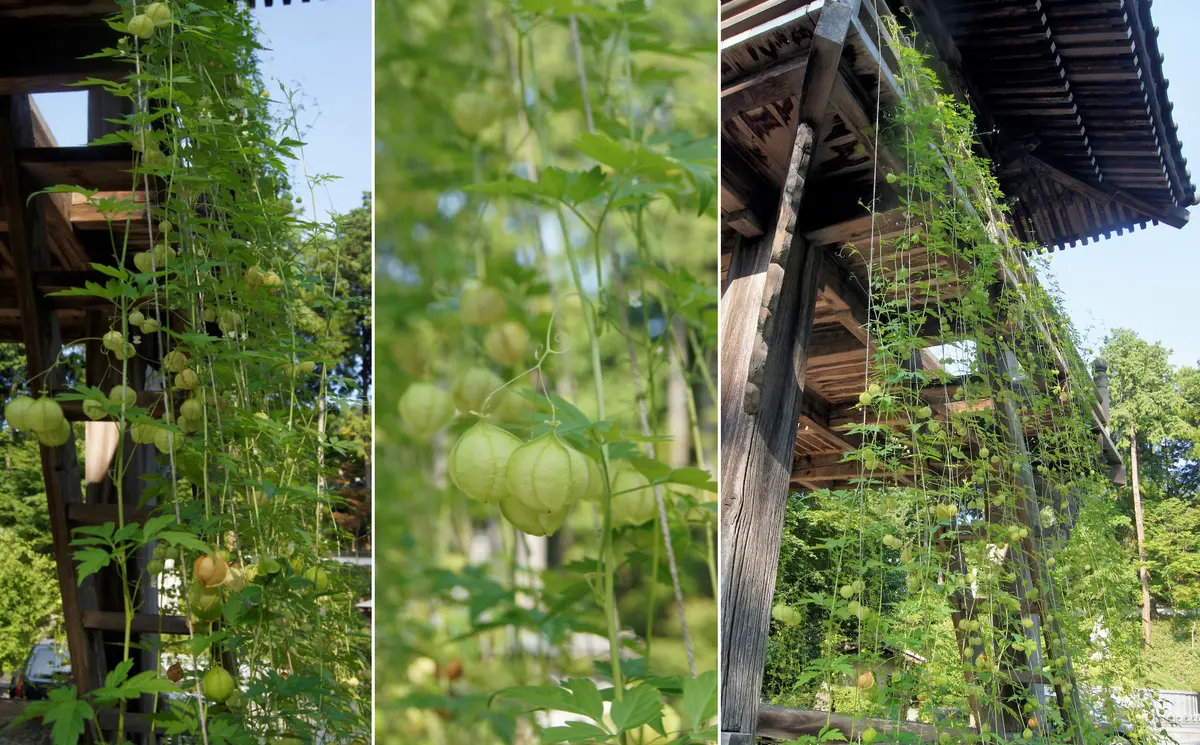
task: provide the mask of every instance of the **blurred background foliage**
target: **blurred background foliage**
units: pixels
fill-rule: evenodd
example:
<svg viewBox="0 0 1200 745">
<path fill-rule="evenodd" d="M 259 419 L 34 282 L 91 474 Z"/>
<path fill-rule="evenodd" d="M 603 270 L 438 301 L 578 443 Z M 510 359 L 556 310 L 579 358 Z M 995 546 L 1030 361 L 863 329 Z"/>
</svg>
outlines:
<svg viewBox="0 0 1200 745">
<path fill-rule="evenodd" d="M 493 507 L 468 500 L 444 476 L 445 451 L 467 424 L 464 417 L 429 447 L 416 447 L 402 430 L 396 403 L 411 382 L 424 379 L 447 388 L 464 369 L 486 363 L 477 332 L 460 322 L 458 295 L 470 279 L 483 276 L 504 292 L 513 317 L 543 349 L 552 323 L 555 349 L 540 373 L 517 384 L 555 392 L 597 420 L 584 311 L 595 303 L 607 420 L 627 439 L 637 440 L 637 398 L 619 311 L 627 313 L 653 432 L 669 435 L 658 442 L 657 458 L 672 467 L 700 466 L 716 472 L 716 193 L 717 77 L 715 8 L 685 0 L 576 4 L 562 0 L 491 2 L 377 0 L 376 13 L 376 224 L 378 377 L 376 448 L 377 738 L 385 745 L 419 741 L 442 743 L 534 742 L 537 727 L 489 694 L 510 684 L 544 684 L 565 675 L 604 675 L 604 618 L 591 599 L 598 519 L 590 504 L 575 510 L 562 531 L 549 539 L 523 539 L 518 547 Z M 617 603 L 632 672 L 645 662 L 659 675 L 688 675 L 687 656 L 665 556 L 652 523 L 620 531 Z M 673 485 L 667 491 L 672 537 L 698 670 L 716 665 L 716 608 L 713 585 L 715 496 L 699 488 Z M 569 14 L 575 13 L 588 92 L 585 102 L 572 40 Z M 576 254 L 587 303 L 576 293 L 565 240 Z M 583 218 L 598 224 L 603 199 L 613 205 L 597 241 Z M 557 183 L 564 198 L 519 198 L 521 190 L 552 190 Z M 541 600 L 557 599 L 564 607 L 547 610 L 521 587 L 542 587 Z M 685 403 L 695 400 L 695 429 Z M 629 300 L 612 289 L 618 278 Z"/>
</svg>

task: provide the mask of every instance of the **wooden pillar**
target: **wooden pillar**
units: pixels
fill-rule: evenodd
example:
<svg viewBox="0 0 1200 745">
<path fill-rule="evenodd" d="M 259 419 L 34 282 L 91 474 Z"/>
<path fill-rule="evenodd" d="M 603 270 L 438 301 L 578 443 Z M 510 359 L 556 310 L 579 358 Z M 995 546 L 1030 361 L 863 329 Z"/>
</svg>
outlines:
<svg viewBox="0 0 1200 745">
<path fill-rule="evenodd" d="M 785 198 L 776 230 L 734 255 L 729 270 L 730 283 L 720 308 L 721 355 L 720 596 L 721 741 L 730 745 L 753 744 L 783 522 L 789 490 L 815 304 L 819 254 L 795 234 L 794 206 L 799 202 L 814 143 L 811 127 L 800 125 L 789 172 L 790 202 Z"/>
<path fill-rule="evenodd" d="M 830 0 L 825 3 L 812 38 L 799 97 L 798 125 L 774 227 L 755 243 L 743 243 L 731 260 L 719 318 L 721 386 L 721 410 L 719 601 L 720 745 L 753 745 L 785 509 L 788 497 L 822 257 L 797 234 L 798 214 L 827 111 L 850 25 L 861 9 L 861 0 Z"/>
</svg>

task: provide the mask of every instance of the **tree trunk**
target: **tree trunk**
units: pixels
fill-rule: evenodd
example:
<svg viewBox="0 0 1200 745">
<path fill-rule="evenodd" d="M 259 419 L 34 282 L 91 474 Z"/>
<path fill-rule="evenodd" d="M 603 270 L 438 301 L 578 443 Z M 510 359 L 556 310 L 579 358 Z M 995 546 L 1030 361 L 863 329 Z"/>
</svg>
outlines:
<svg viewBox="0 0 1200 745">
<path fill-rule="evenodd" d="M 1144 647 L 1148 652 L 1151 641 L 1151 612 L 1148 570 L 1146 564 L 1143 511 L 1141 502 L 1137 453 L 1137 446 L 1136 429 L 1131 427 L 1131 443 L 1130 447 L 1134 509 L 1139 562 L 1139 573 L 1142 589 L 1142 609 L 1141 613 L 1144 639 Z"/>
</svg>

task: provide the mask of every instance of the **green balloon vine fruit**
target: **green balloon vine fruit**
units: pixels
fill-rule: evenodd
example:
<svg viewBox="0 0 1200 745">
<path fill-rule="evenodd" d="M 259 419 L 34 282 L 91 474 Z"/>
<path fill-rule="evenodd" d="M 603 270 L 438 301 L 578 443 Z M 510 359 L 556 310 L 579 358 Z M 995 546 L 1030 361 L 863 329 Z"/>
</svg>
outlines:
<svg viewBox="0 0 1200 745">
<path fill-rule="evenodd" d="M 411 384 L 401 398 L 398 407 L 401 418 L 410 434 L 415 438 L 422 441 L 428 441 L 439 431 L 451 422 L 455 415 L 455 407 L 451 395 L 431 383 L 421 382 Z"/>
<path fill-rule="evenodd" d="M 510 456 L 506 470 L 506 481 L 509 493 L 531 510 L 537 512 L 556 512 L 565 509 L 584 496 L 588 488 L 588 470 L 584 456 L 566 444 L 557 434 L 550 432 L 518 447 Z"/>
<path fill-rule="evenodd" d="M 657 516 L 657 503 L 654 491 L 645 475 L 629 464 L 625 463 L 617 467 L 612 480 L 611 489 L 612 493 L 611 508 L 614 526 L 633 526 L 642 524 Z"/>
<path fill-rule="evenodd" d="M 449 456 L 448 472 L 454 483 L 468 496 L 486 503 L 498 503 L 509 494 L 506 476 L 507 466 L 513 453 L 522 446 L 521 440 L 505 430 L 481 421 L 469 429 L 461 436 L 452 449 Z"/>
<path fill-rule="evenodd" d="M 217 703 L 223 703 L 231 697 L 234 691 L 234 682 L 230 673 L 222 667 L 213 667 L 203 677 L 201 683 L 201 689 L 206 698 Z"/>
</svg>

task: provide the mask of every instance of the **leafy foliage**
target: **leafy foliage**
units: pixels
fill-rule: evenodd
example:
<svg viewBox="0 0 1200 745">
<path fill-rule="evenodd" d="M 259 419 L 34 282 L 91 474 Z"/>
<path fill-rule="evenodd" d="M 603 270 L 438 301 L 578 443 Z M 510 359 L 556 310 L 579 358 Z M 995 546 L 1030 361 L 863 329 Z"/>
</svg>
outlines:
<svg viewBox="0 0 1200 745">
<path fill-rule="evenodd" d="M 291 184 L 287 170 L 304 152 L 296 117 L 274 113 L 292 105 L 288 90 L 275 101 L 258 72 L 255 56 L 261 49 L 248 8 L 216 0 L 150 4 L 121 1 L 109 24 L 121 34 L 118 44 L 97 54 L 128 64 L 129 76 L 87 83 L 129 103 L 96 144 L 129 144 L 134 152 L 128 191 L 100 192 L 64 185 L 46 191 L 79 193 L 110 224 L 110 255 L 93 254 L 92 268 L 106 279 L 57 293 L 108 301 L 111 313 L 102 338 L 82 340 L 102 355 L 102 375 L 69 375 L 72 392 L 54 395 L 61 402 L 80 402 L 88 417 L 114 422 L 121 434 L 108 469 L 118 519 L 73 530 L 71 547 L 80 584 L 101 578 L 121 595 L 127 632 L 107 658 L 118 661 L 99 686 L 81 679 L 25 711 L 52 726 L 55 745 L 69 745 L 85 734 L 103 741 L 96 722 L 104 709 L 126 723 L 131 702 L 153 698 L 155 722 L 177 737 L 215 743 L 346 741 L 366 738 L 370 711 L 370 634 L 355 604 L 368 591 L 363 576 L 330 560 L 353 537 L 342 531 L 349 496 L 364 504 L 370 391 L 370 204 L 325 224 L 297 212 L 292 187 L 305 188 L 310 204 L 319 175 Z M 161 637 L 157 663 L 143 670 L 131 627 L 153 583 L 160 612 L 186 616 L 189 634 Z M 31 487 L 17 481 L 15 498 L 0 501 L 16 518 Z M 45 381 L 14 378 L 12 387 L 41 392 Z M 33 437 L 5 430 L 0 436 L 22 447 Z M 148 190 L 160 196 L 149 206 L 132 195 Z M 57 363 L 77 367 L 81 356 L 76 350 Z M 133 520 L 134 506 L 146 508 L 150 516 Z M 32 630 L 46 621 L 29 617 L 23 624 Z M 12 447 L 5 456 L 22 458 L 26 450 Z"/>
<path fill-rule="evenodd" d="M 965 106 L 939 91 L 937 79 L 918 52 L 899 36 L 901 102 L 893 118 L 878 122 L 879 139 L 903 162 L 903 170 L 884 175 L 899 193 L 907 230 L 885 244 L 848 246 L 869 269 L 871 350 L 854 423 L 842 429 L 860 447 L 845 457 L 859 469 L 849 488 L 791 496 L 785 524 L 764 691 L 775 702 L 895 720 L 916 716 L 956 742 L 1018 741 L 1108 743 L 1113 735 L 1103 723 L 1129 718 L 1143 735 L 1155 726 L 1146 702 L 1132 694 L 1146 667 L 1137 644 L 1136 577 L 1130 568 L 1129 521 L 1118 505 L 1091 425 L 1095 391 L 1072 328 L 1056 298 L 1030 278 L 1036 249 L 1008 236 L 1004 202 L 990 165 L 976 154 L 974 121 Z M 943 341 L 963 353 L 936 366 L 910 364 L 935 319 Z M 1056 694 L 1042 701 L 1028 681 L 1046 681 Z M 1129 411 L 1158 407 L 1151 395 L 1146 403 L 1127 398 Z M 953 376 L 946 368 L 953 361 L 963 368 Z"/>
<path fill-rule="evenodd" d="M 715 665 L 713 448 L 716 323 L 715 210 L 714 18 L 709 10 L 684 1 L 575 4 L 535 1 L 480 3 L 441 0 L 422 3 L 382 2 L 377 5 L 378 262 L 380 327 L 378 445 L 380 526 L 378 740 L 386 744 L 436 739 L 445 743 L 682 742 L 712 739 L 715 675 L 700 672 Z M 502 506 L 468 498 L 455 484 L 463 433 L 478 420 L 477 413 L 524 443 L 552 431 L 596 468 L 586 478 L 596 502 L 567 500 L 550 526 L 513 521 L 510 490 L 488 491 Z M 477 459 L 475 469 L 511 469 L 512 460 Z M 465 395 L 467 373 L 482 384 L 476 395 Z M 492 431 L 487 442 L 513 443 Z"/>
</svg>

